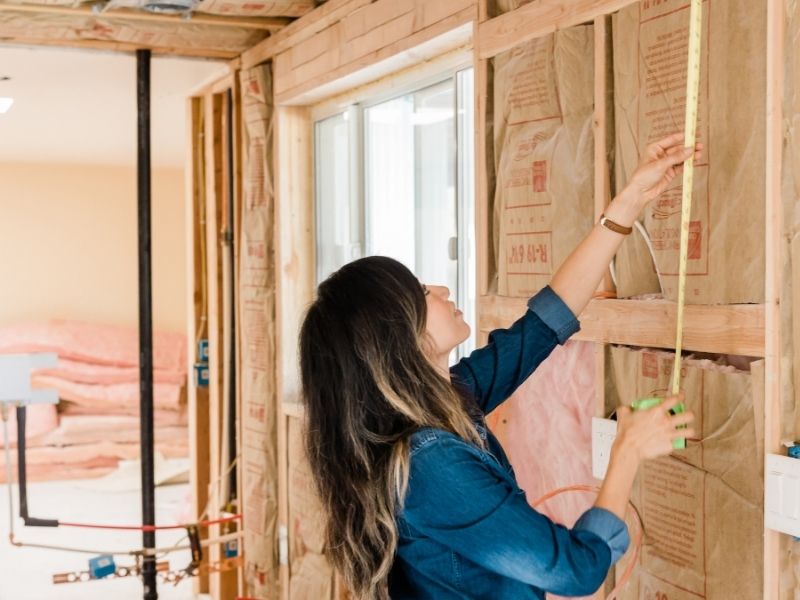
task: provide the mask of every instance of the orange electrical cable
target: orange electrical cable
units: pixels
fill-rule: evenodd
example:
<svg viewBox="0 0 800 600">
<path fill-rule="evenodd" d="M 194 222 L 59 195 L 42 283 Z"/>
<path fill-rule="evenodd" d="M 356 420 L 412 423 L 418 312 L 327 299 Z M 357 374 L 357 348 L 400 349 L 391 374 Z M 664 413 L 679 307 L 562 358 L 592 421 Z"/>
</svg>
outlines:
<svg viewBox="0 0 800 600">
<path fill-rule="evenodd" d="M 643 541 L 644 533 L 643 526 L 637 510 L 631 501 L 627 502 L 632 509 L 633 515 L 638 527 L 638 532 L 634 544 L 631 559 L 621 578 L 606 600 L 616 600 L 617 596 L 622 589 L 632 576 L 639 554 Z M 535 501 L 532 505 L 535 508 L 554 497 L 567 492 L 587 492 L 596 494 L 600 491 L 598 487 L 589 485 L 572 485 L 553 490 Z"/>
</svg>

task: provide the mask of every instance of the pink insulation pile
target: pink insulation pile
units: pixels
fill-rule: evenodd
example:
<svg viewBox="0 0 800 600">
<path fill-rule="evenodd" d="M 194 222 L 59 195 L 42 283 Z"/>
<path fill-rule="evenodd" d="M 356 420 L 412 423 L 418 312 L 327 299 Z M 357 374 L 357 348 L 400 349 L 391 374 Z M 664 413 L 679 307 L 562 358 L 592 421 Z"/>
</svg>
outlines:
<svg viewBox="0 0 800 600">
<path fill-rule="evenodd" d="M 30 480 L 41 480 L 101 476 L 113 470 L 121 459 L 136 459 L 139 454 L 139 423 L 138 330 L 134 328 L 54 320 L 43 322 L 0 326 L 0 354 L 52 352 L 59 356 L 57 368 L 37 371 L 32 380 L 33 387 L 57 389 L 60 399 L 59 406 L 29 406 L 27 422 L 28 470 Z M 167 457 L 188 457 L 188 435 L 185 395 L 187 352 L 185 335 L 157 331 L 154 335 L 154 389 L 156 449 Z M 9 422 L 11 446 L 16 446 L 16 422 Z M 0 435 L 0 448 L 5 442 Z"/>
</svg>

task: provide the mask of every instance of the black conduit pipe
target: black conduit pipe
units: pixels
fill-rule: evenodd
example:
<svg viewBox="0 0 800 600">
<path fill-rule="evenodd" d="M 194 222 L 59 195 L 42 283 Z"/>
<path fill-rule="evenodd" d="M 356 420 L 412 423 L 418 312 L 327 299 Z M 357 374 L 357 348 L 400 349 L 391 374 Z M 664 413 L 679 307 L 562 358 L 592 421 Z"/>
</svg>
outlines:
<svg viewBox="0 0 800 600">
<path fill-rule="evenodd" d="M 20 406 L 16 408 L 17 430 L 18 477 L 19 501 L 20 505 L 19 510 L 20 516 L 23 520 L 25 526 L 46 527 L 59 527 L 59 520 L 43 519 L 29 516 L 27 493 L 26 445 L 26 406 Z"/>
<path fill-rule="evenodd" d="M 233 95 L 230 88 L 227 92 L 227 144 L 228 196 L 228 237 L 227 241 L 230 245 L 231 268 L 230 303 L 231 314 L 230 318 L 231 338 L 229 370 L 230 369 L 228 397 L 229 406 L 228 433 L 228 451 L 227 464 L 233 464 L 237 453 L 237 428 L 236 373 L 236 297 L 237 267 L 235 259 L 235 238 L 234 195 L 235 191 L 234 152 L 233 135 L 234 131 L 233 116 Z M 229 482 L 229 502 L 237 496 L 237 465 L 230 469 Z"/>
<path fill-rule="evenodd" d="M 136 51 L 137 63 L 137 110 L 138 114 L 137 139 L 138 236 L 139 330 L 141 478 L 142 490 L 142 524 L 155 526 L 154 438 L 153 385 L 152 286 L 151 259 L 151 171 L 150 148 L 150 69 L 151 51 L 141 49 Z M 144 600 L 157 600 L 156 567 L 156 557 L 151 555 L 144 557 L 142 567 Z M 148 549 L 155 548 L 155 531 L 144 531 L 143 536 L 143 548 Z"/>
</svg>

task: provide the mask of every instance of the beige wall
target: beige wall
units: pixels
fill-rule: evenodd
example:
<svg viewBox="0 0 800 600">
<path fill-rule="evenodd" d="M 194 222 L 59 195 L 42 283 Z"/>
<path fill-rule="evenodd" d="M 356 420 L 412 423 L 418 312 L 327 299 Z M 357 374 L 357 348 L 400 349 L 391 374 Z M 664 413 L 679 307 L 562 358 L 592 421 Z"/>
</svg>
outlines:
<svg viewBox="0 0 800 600">
<path fill-rule="evenodd" d="M 138 289 L 137 250 L 136 173 L 133 167 L 14 164 L 0 164 L 0 324 L 25 320 L 59 317 L 100 323 L 133 324 L 137 322 Z M 154 169 L 152 207 L 154 324 L 155 328 L 186 332 L 186 236 L 183 169 Z"/>
</svg>

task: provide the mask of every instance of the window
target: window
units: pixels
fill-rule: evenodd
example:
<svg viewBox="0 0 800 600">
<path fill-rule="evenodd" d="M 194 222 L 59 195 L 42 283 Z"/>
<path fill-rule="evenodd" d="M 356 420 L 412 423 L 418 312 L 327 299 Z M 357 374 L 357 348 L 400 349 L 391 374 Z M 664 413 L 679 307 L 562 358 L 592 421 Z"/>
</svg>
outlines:
<svg viewBox="0 0 800 600">
<path fill-rule="evenodd" d="M 449 287 L 453 299 L 463 311 L 468 322 L 475 324 L 474 223 L 473 70 L 467 69 L 430 85 L 387 99 L 358 105 L 316 122 L 316 179 L 317 275 L 319 282 L 345 263 L 364 255 L 385 255 L 398 259 L 415 272 L 422 282 Z M 462 355 L 474 348 L 474 334 L 457 353 Z"/>
</svg>

